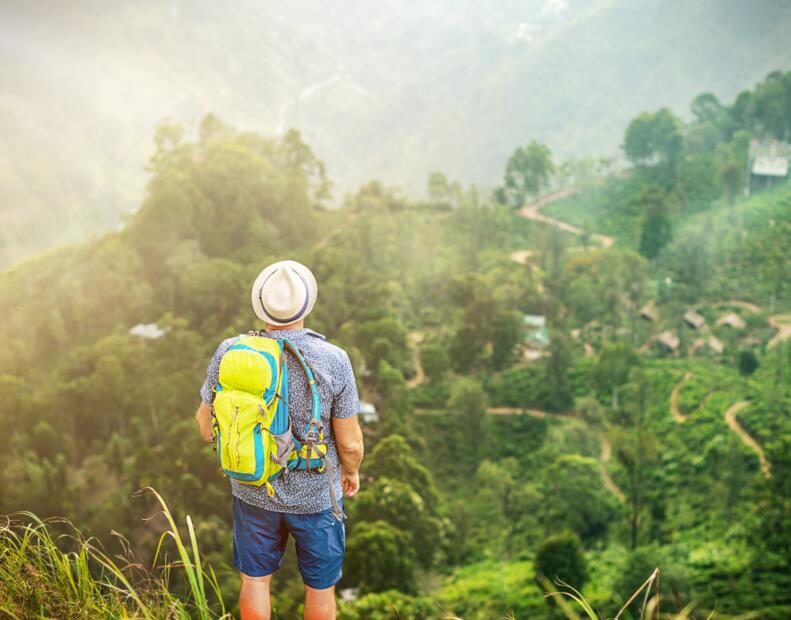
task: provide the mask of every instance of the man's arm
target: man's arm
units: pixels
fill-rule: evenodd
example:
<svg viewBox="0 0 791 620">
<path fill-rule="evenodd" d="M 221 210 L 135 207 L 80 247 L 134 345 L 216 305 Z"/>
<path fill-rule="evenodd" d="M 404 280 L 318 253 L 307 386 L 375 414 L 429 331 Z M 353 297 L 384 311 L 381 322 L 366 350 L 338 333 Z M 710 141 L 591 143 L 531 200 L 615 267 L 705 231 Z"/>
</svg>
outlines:
<svg viewBox="0 0 791 620">
<path fill-rule="evenodd" d="M 353 496 L 358 492 L 360 484 L 359 479 L 359 467 L 364 457 L 364 445 L 362 432 L 359 425 L 357 416 L 345 418 L 332 417 L 331 422 L 339 458 L 341 463 L 341 484 L 346 496 Z"/>
<path fill-rule="evenodd" d="M 197 423 L 199 431 L 203 439 L 208 442 L 212 440 L 212 426 L 211 422 L 212 406 L 202 401 L 194 416 Z"/>
</svg>

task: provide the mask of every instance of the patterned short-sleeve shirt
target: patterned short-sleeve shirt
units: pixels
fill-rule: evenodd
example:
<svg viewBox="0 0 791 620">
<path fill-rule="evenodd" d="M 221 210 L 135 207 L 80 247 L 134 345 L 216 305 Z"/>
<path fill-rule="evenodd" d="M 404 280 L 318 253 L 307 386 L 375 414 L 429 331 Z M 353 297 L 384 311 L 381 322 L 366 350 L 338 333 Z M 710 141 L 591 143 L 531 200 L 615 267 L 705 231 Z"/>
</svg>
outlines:
<svg viewBox="0 0 791 620">
<path fill-rule="evenodd" d="M 360 404 L 353 371 L 348 354 L 342 349 L 326 341 L 324 336 L 307 328 L 261 332 L 265 337 L 289 339 L 300 350 L 313 367 L 317 381 L 325 439 L 328 444 L 327 457 L 334 463 L 336 497 L 342 497 L 339 472 L 339 461 L 330 417 L 349 418 L 359 414 Z M 321 512 L 331 507 L 327 474 L 311 475 L 302 471 L 289 471 L 274 481 L 275 496 L 269 498 L 265 486 L 257 487 L 231 480 L 232 493 L 242 501 L 271 511 L 301 514 Z M 293 432 L 300 442 L 311 417 L 311 399 L 304 371 L 294 356 L 286 353 L 289 380 L 288 399 Z M 219 367 L 222 356 L 241 336 L 223 340 L 209 362 L 206 379 L 200 391 L 202 400 L 210 406 L 213 400 L 212 387 L 219 381 Z"/>
</svg>

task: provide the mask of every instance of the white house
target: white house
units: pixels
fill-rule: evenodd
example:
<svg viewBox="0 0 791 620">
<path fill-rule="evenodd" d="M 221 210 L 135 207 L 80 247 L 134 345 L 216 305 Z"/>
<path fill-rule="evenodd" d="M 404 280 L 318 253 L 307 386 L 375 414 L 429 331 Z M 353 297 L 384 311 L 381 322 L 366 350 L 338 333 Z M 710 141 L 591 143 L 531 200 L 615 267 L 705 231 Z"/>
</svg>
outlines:
<svg viewBox="0 0 791 620">
<path fill-rule="evenodd" d="M 365 424 L 376 424 L 379 420 L 379 415 L 375 407 L 372 403 L 361 401 L 360 406 L 360 410 L 359 414 L 361 415 L 362 419 Z"/>
</svg>

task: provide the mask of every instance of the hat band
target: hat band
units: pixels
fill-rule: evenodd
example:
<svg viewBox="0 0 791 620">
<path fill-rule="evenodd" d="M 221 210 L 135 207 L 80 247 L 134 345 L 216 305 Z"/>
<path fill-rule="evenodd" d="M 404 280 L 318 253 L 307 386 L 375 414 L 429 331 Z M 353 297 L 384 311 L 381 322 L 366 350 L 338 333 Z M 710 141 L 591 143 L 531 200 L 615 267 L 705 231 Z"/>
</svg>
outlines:
<svg viewBox="0 0 791 620">
<path fill-rule="evenodd" d="M 305 288 L 305 300 L 300 310 L 292 316 L 287 318 L 279 318 L 272 315 L 267 309 L 262 297 L 263 288 L 268 280 L 275 272 L 270 273 L 261 285 L 259 292 L 259 300 L 264 314 L 273 321 L 287 324 L 295 321 L 303 315 L 308 305 L 310 298 L 309 288 L 303 277 L 295 269 L 291 268 L 291 271 L 297 275 Z"/>
</svg>

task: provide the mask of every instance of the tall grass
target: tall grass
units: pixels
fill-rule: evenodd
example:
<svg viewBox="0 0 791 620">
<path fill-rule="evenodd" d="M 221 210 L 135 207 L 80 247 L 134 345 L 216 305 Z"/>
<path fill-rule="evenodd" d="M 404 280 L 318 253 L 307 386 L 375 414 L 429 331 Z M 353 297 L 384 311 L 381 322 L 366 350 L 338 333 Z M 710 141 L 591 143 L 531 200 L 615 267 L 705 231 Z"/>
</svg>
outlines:
<svg viewBox="0 0 791 620">
<path fill-rule="evenodd" d="M 660 586 L 660 571 L 657 567 L 652 573 L 622 606 L 612 620 L 619 620 L 626 618 L 637 620 L 695 620 L 699 618 L 703 620 L 751 620 L 758 617 L 756 611 L 736 616 L 717 615 L 715 610 L 704 611 L 697 614 L 693 603 L 672 612 L 660 612 L 661 605 Z M 605 620 L 604 616 L 597 613 L 579 591 L 561 580 L 557 580 L 557 585 L 563 589 L 554 590 L 553 586 L 545 577 L 538 577 L 541 584 L 547 591 L 545 596 L 553 599 L 568 620 L 581 620 L 585 617 L 589 620 Z M 635 614 L 629 607 L 639 599 L 642 594 L 642 601 L 639 611 Z M 508 620 L 516 620 L 512 613 Z M 577 609 L 581 609 L 584 615 L 580 615 Z"/>
<path fill-rule="evenodd" d="M 150 620 L 198 618 L 202 620 L 227 619 L 232 618 L 225 610 L 217 578 L 212 568 L 200 558 L 196 535 L 190 516 L 186 517 L 188 541 L 183 539 L 175 520 L 162 497 L 154 489 L 148 488 L 143 491 L 155 497 L 169 526 L 160 537 L 153 563 L 156 575 L 135 561 L 131 548 L 124 538 L 116 533 L 124 552 L 113 557 L 94 538 L 86 538 L 66 520 L 60 519 L 44 522 L 31 513 L 17 513 L 0 527 L 0 616 L 20 620 L 34 617 L 68 619 L 106 619 L 129 618 Z M 157 565 L 167 539 L 171 539 L 175 545 L 178 560 Z M 179 596 L 170 590 L 169 581 L 176 574 L 183 577 L 187 585 L 186 594 Z M 66 533 L 53 537 L 52 530 L 66 528 Z M 207 586 L 213 597 L 207 596 Z"/>
</svg>

